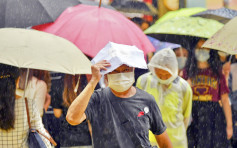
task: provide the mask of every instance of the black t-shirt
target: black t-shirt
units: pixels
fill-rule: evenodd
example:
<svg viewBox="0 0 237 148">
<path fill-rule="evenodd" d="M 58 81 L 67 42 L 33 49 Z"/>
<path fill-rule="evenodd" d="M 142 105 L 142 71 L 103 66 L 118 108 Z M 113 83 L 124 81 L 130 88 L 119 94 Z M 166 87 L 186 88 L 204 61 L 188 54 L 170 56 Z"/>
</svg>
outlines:
<svg viewBox="0 0 237 148">
<path fill-rule="evenodd" d="M 149 140 L 149 129 L 156 135 L 160 135 L 166 130 L 166 126 L 163 122 L 160 111 L 153 96 L 140 89 L 136 88 L 136 94 L 129 98 L 119 98 L 114 95 L 108 87 L 107 88 L 101 89 L 94 92 L 92 96 L 85 112 L 88 121 L 90 120 L 92 127 L 93 143 L 95 148 L 124 148 L 126 147 L 131 148 L 135 148 L 131 135 L 127 133 L 133 130 L 133 132 L 144 148 L 151 148 Z M 121 114 L 128 120 L 125 124 L 121 119 Z M 130 128 L 127 128 L 128 122 L 130 126 L 131 124 Z"/>
</svg>

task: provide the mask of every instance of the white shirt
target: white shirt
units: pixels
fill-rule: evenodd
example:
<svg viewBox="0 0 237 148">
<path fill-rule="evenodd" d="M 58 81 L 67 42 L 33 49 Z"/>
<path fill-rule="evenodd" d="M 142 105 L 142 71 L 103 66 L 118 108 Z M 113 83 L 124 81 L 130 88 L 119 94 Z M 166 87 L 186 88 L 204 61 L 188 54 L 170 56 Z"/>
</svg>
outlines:
<svg viewBox="0 0 237 148">
<path fill-rule="evenodd" d="M 29 99 L 34 99 L 36 102 L 36 106 L 38 110 L 40 112 L 41 118 L 43 115 L 43 110 L 46 97 L 47 91 L 47 85 L 44 81 L 40 80 L 39 81 L 36 77 L 32 77 L 32 78 L 28 83 L 26 90 L 26 94 L 25 96 Z"/>
</svg>

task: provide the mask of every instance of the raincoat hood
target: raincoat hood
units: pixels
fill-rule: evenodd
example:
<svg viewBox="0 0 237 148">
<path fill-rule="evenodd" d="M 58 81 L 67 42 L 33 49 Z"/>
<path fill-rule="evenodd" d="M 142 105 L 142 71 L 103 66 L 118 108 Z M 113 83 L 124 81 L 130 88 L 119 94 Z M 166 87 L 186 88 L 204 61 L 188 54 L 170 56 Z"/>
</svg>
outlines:
<svg viewBox="0 0 237 148">
<path fill-rule="evenodd" d="M 148 65 L 149 70 L 151 71 L 153 75 L 156 75 L 154 69 L 155 68 L 157 68 L 165 70 L 169 72 L 172 76 L 172 81 L 176 79 L 178 75 L 178 64 L 176 56 L 173 50 L 169 48 L 165 48 L 157 52 L 152 58 Z"/>
</svg>

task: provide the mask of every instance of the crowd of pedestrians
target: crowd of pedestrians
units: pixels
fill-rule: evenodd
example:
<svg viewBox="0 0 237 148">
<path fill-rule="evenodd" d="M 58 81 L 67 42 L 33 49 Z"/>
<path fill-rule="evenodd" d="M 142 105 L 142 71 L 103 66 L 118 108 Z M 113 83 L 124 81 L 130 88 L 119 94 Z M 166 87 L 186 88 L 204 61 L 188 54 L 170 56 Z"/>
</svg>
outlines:
<svg viewBox="0 0 237 148">
<path fill-rule="evenodd" d="M 136 148 L 153 148 L 157 147 L 164 148 L 228 148 L 237 146 L 237 55 L 233 56 L 213 49 L 201 48 L 206 39 L 199 39 L 193 48 L 182 47 L 173 49 L 167 48 L 160 50 L 153 54 L 148 54 L 147 65 L 144 56 L 129 55 L 130 49 L 122 51 L 113 48 L 109 49 L 114 56 L 122 59 L 117 61 L 106 61 L 105 58 L 91 66 L 92 75 L 71 75 L 45 71 L 21 69 L 0 63 L 0 147 L 19 148 L 28 147 L 27 140 L 29 129 L 27 118 L 25 101 L 27 100 L 29 107 L 31 126 L 45 135 L 54 137 L 58 148 Z M 46 146 L 51 147 L 50 143 L 45 137 L 41 136 Z M 125 49 L 131 47 L 119 44 L 115 46 Z M 141 65 L 149 68 L 146 70 L 138 69 Z M 145 65 L 133 62 L 134 58 Z M 141 51 L 133 49 L 135 54 Z"/>
</svg>

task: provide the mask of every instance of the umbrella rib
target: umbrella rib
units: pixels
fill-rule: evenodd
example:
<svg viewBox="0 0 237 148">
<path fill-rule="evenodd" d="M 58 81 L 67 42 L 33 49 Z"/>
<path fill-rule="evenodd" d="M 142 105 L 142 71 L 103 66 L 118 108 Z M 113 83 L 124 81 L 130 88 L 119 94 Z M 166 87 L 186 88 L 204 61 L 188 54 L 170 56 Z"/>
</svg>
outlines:
<svg viewBox="0 0 237 148">
<path fill-rule="evenodd" d="M 46 9 L 45 8 L 41 1 L 41 0 L 36 1 L 41 4 L 40 5 L 44 8 L 44 9 L 47 13 L 47 14 L 52 20 L 52 22 L 55 21 L 53 17 L 49 14 L 48 10 Z"/>
</svg>

